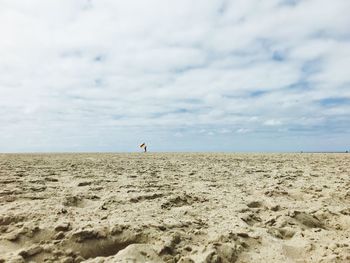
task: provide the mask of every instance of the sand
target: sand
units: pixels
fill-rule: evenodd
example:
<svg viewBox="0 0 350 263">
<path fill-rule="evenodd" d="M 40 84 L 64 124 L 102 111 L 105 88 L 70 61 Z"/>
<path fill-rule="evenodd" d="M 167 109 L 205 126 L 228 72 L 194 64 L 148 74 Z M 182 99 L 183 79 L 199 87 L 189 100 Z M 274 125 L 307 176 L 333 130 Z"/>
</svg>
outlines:
<svg viewBox="0 0 350 263">
<path fill-rule="evenodd" d="M 215 263 L 238 262 L 350 262 L 350 154 L 184 154 L 137 153 L 133 154 L 0 154 L 0 262 L 180 262 L 184 263 L 197 262 Z"/>
</svg>

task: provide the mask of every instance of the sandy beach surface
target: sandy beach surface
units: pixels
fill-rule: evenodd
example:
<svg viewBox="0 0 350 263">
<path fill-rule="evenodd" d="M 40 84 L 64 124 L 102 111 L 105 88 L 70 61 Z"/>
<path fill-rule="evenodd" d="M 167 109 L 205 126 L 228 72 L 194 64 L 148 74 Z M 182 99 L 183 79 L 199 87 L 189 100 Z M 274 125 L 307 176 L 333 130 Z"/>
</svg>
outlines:
<svg viewBox="0 0 350 263">
<path fill-rule="evenodd" d="M 239 262 L 350 262 L 350 154 L 228 154 L 182 153 L 87 154 L 0 154 L 0 262 L 179 262 L 184 263 L 197 262 L 216 263 Z"/>
</svg>

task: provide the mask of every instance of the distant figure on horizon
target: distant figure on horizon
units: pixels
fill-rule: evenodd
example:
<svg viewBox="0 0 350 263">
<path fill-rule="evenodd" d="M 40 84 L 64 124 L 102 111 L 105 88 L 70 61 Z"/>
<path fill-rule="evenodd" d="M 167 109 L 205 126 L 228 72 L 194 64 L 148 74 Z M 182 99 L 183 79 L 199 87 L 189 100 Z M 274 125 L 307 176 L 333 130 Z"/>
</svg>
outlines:
<svg viewBox="0 0 350 263">
<path fill-rule="evenodd" d="M 146 151 L 147 153 L 147 147 L 145 143 L 142 143 L 140 146 L 140 148 L 143 148 L 145 153 Z"/>
</svg>

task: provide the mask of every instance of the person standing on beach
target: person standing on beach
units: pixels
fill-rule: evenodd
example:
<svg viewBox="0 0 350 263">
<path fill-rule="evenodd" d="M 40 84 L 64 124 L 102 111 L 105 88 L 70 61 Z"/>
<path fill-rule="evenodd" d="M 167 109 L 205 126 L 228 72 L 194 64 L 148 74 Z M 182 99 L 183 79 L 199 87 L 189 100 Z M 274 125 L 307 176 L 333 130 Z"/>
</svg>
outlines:
<svg viewBox="0 0 350 263">
<path fill-rule="evenodd" d="M 145 143 L 142 143 L 140 146 L 140 148 L 143 148 L 145 153 L 146 151 L 147 153 L 147 147 Z"/>
</svg>

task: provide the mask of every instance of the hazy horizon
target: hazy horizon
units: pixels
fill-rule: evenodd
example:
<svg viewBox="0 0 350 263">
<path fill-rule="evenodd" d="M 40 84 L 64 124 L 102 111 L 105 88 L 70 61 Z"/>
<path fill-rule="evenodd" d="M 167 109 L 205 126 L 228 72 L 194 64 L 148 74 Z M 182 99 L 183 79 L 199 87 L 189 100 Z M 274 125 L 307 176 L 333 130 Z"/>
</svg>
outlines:
<svg viewBox="0 0 350 263">
<path fill-rule="evenodd" d="M 26 1 L 4 0 L 0 2 L 0 70 L 0 152 L 137 152 L 139 143 L 146 142 L 151 152 L 254 152 L 346 151 L 350 149 L 350 15 L 350 1 L 346 0 L 225 0 L 213 1 L 185 0 L 169 1 L 55 0 L 51 1 L 39 0 Z"/>
<path fill-rule="evenodd" d="M 325 154 L 349 153 L 350 150 L 338 151 L 148 151 L 147 153 L 140 151 L 134 150 L 136 151 L 102 151 L 98 152 L 88 151 L 79 151 L 75 152 L 71 151 L 59 151 L 57 152 L 51 151 L 46 152 L 46 151 L 21 152 L 0 152 L 0 154 L 39 154 L 159 154 L 216 154 L 294 154 L 298 153 L 303 154 Z"/>
</svg>

